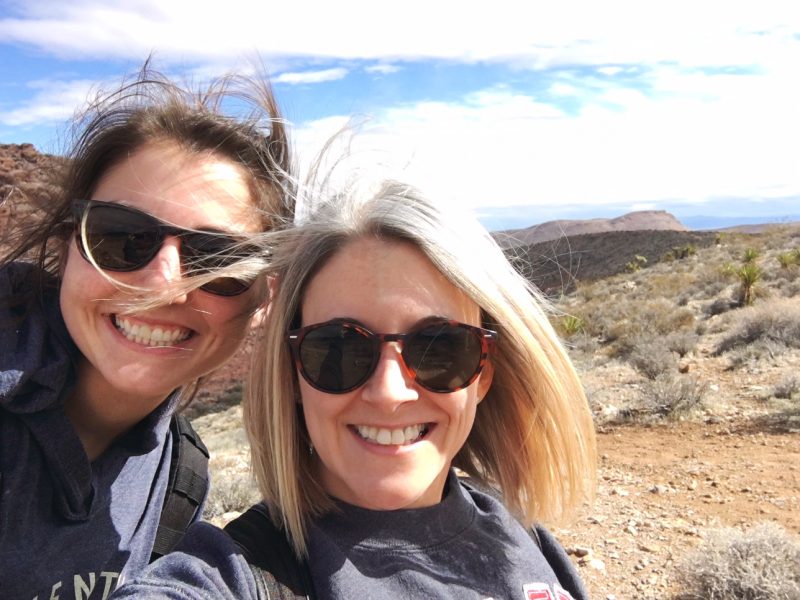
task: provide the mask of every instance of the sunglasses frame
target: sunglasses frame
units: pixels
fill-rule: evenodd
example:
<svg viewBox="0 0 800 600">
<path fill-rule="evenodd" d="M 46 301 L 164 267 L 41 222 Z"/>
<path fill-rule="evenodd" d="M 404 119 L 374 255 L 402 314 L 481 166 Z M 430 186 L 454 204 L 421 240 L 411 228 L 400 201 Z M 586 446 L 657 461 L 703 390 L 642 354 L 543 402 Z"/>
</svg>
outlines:
<svg viewBox="0 0 800 600">
<path fill-rule="evenodd" d="M 177 237 L 183 241 L 194 236 L 211 236 L 221 239 L 230 240 L 232 247 L 242 241 L 231 235 L 209 231 L 200 231 L 182 228 L 165 223 L 156 217 L 144 211 L 120 203 L 95 200 L 75 199 L 72 203 L 72 211 L 75 239 L 81 256 L 91 264 L 93 259 L 96 264 L 104 270 L 115 272 L 132 272 L 143 268 L 153 260 L 160 250 L 167 236 Z M 87 255 L 83 233 L 84 222 L 88 226 L 91 210 L 96 207 L 103 207 L 134 216 L 138 219 L 144 219 L 149 222 L 149 226 L 141 231 L 156 232 L 159 237 L 159 242 L 145 262 L 134 264 L 129 267 L 111 267 L 101 263 L 94 255 L 91 260 Z M 243 294 L 251 287 L 252 282 L 247 283 L 237 280 L 241 287 L 233 292 L 224 292 L 214 288 L 213 281 L 203 285 L 199 289 L 218 296 L 235 296 Z M 181 262 L 183 266 L 183 255 L 181 251 Z"/>
<path fill-rule="evenodd" d="M 380 360 L 382 344 L 390 342 L 399 342 L 401 350 L 401 363 L 406 373 L 415 383 L 428 390 L 437 393 L 451 393 L 466 388 L 476 380 L 485 366 L 498 337 L 498 332 L 448 319 L 424 321 L 405 333 L 374 333 L 359 323 L 346 319 L 333 319 L 325 322 L 313 324 L 286 332 L 285 338 L 289 346 L 296 369 L 310 386 L 320 391 L 330 394 L 342 394 L 350 392 L 364 385 L 374 373 Z M 427 385 L 417 377 L 417 373 L 408 365 L 405 354 L 405 340 L 425 329 L 438 325 L 444 325 L 469 330 L 481 343 L 481 353 L 475 371 L 466 382 L 456 388 L 438 389 Z M 333 391 L 322 387 L 312 381 L 306 372 L 300 356 L 300 349 L 303 341 L 310 332 L 330 325 L 338 325 L 353 329 L 368 340 L 372 347 L 372 361 L 365 373 L 355 384 L 345 389 Z"/>
</svg>

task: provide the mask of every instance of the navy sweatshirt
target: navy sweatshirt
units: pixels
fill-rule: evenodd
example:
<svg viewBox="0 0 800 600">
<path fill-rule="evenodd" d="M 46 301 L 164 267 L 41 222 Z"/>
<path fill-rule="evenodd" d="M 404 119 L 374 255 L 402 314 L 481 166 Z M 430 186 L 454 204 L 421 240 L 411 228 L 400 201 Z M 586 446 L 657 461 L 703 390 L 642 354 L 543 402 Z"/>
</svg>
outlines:
<svg viewBox="0 0 800 600">
<path fill-rule="evenodd" d="M 441 503 L 427 508 L 391 511 L 373 511 L 339 503 L 339 511 L 331 512 L 314 522 L 309 535 L 309 562 L 317 599 L 349 599 L 446 598 L 524 600 L 531 598 L 566 600 L 574 598 L 563 587 L 576 589 L 575 600 L 586 599 L 585 591 L 571 562 L 552 537 L 541 528 L 542 550 L 495 497 L 464 486 L 451 472 L 446 496 Z M 204 523 L 192 526 L 175 552 L 159 560 L 133 581 L 118 589 L 114 598 L 226 599 L 257 599 L 254 575 L 231 539 L 223 530 Z"/>
<path fill-rule="evenodd" d="M 73 386 L 78 351 L 70 339 L 60 313 L 57 294 L 54 290 L 32 301 L 23 320 L 7 308 L 0 310 L 0 596 L 3 600 L 106 599 L 119 582 L 136 573 L 148 563 L 166 491 L 171 450 L 169 420 L 178 396 L 174 394 L 91 464 L 63 408 L 63 401 Z M 13 264 L 0 269 L 0 307 L 13 294 L 30 287 L 32 265 Z"/>
</svg>

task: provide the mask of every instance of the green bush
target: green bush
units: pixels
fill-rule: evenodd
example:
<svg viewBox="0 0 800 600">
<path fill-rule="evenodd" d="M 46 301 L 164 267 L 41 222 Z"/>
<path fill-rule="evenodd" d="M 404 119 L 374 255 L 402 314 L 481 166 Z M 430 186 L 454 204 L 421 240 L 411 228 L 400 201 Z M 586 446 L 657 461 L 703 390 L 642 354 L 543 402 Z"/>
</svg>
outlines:
<svg viewBox="0 0 800 600">
<path fill-rule="evenodd" d="M 797 600 L 800 596 L 800 542 L 775 523 L 764 523 L 754 526 L 747 532 L 732 528 L 712 531 L 695 551 L 686 556 L 677 569 L 682 591 L 681 600 Z"/>
<path fill-rule="evenodd" d="M 742 256 L 742 262 L 745 264 L 750 264 L 755 262 L 759 255 L 758 251 L 753 248 L 747 248 L 744 252 Z"/>
<path fill-rule="evenodd" d="M 571 337 L 585 330 L 585 323 L 580 317 L 573 315 L 564 315 L 557 323 L 557 329 L 566 337 Z"/>
</svg>

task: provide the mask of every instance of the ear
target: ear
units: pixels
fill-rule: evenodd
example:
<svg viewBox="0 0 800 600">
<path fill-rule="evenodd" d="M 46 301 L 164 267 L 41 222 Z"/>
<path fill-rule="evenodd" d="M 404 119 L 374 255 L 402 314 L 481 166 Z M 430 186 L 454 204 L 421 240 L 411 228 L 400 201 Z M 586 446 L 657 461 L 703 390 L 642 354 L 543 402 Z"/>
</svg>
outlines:
<svg viewBox="0 0 800 600">
<path fill-rule="evenodd" d="M 491 360 L 487 361 L 478 377 L 478 386 L 477 390 L 478 394 L 479 402 L 482 401 L 490 389 L 494 374 L 494 368 Z"/>
<path fill-rule="evenodd" d="M 265 321 L 269 314 L 269 304 L 261 304 L 255 311 L 251 317 L 250 322 L 250 329 L 256 329 L 262 325 Z"/>
<path fill-rule="evenodd" d="M 251 317 L 250 328 L 255 329 L 261 326 L 269 316 L 271 304 L 271 300 L 274 296 L 277 290 L 276 278 L 271 276 L 267 278 L 267 289 L 268 293 L 267 298 L 255 311 Z"/>
</svg>

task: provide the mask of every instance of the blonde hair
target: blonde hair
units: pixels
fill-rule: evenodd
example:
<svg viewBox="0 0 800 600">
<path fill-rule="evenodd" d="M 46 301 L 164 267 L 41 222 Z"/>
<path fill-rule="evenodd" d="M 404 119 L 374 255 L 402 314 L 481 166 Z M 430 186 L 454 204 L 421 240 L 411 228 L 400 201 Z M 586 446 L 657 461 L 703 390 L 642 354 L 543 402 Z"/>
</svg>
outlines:
<svg viewBox="0 0 800 600">
<path fill-rule="evenodd" d="M 332 502 L 316 479 L 306 431 L 296 401 L 299 396 L 297 377 L 284 332 L 299 323 L 299 311 L 304 290 L 319 269 L 347 243 L 364 235 L 409 242 L 419 248 L 445 277 L 480 307 L 484 326 L 500 333 L 492 358 L 494 377 L 489 393 L 478 406 L 473 430 L 452 463 L 468 474 L 499 489 L 508 508 L 525 523 L 560 520 L 593 494 L 596 469 L 596 455 L 593 423 L 581 383 L 544 310 L 546 302 L 529 282 L 518 274 L 488 232 L 473 218 L 444 211 L 410 187 L 390 180 L 365 200 L 345 193 L 322 203 L 303 223 L 276 236 L 272 267 L 278 286 L 254 353 L 250 383 L 244 404 L 244 420 L 251 446 L 253 468 L 262 494 L 275 522 L 284 526 L 297 555 L 305 555 L 309 520 L 331 509 Z"/>
</svg>

